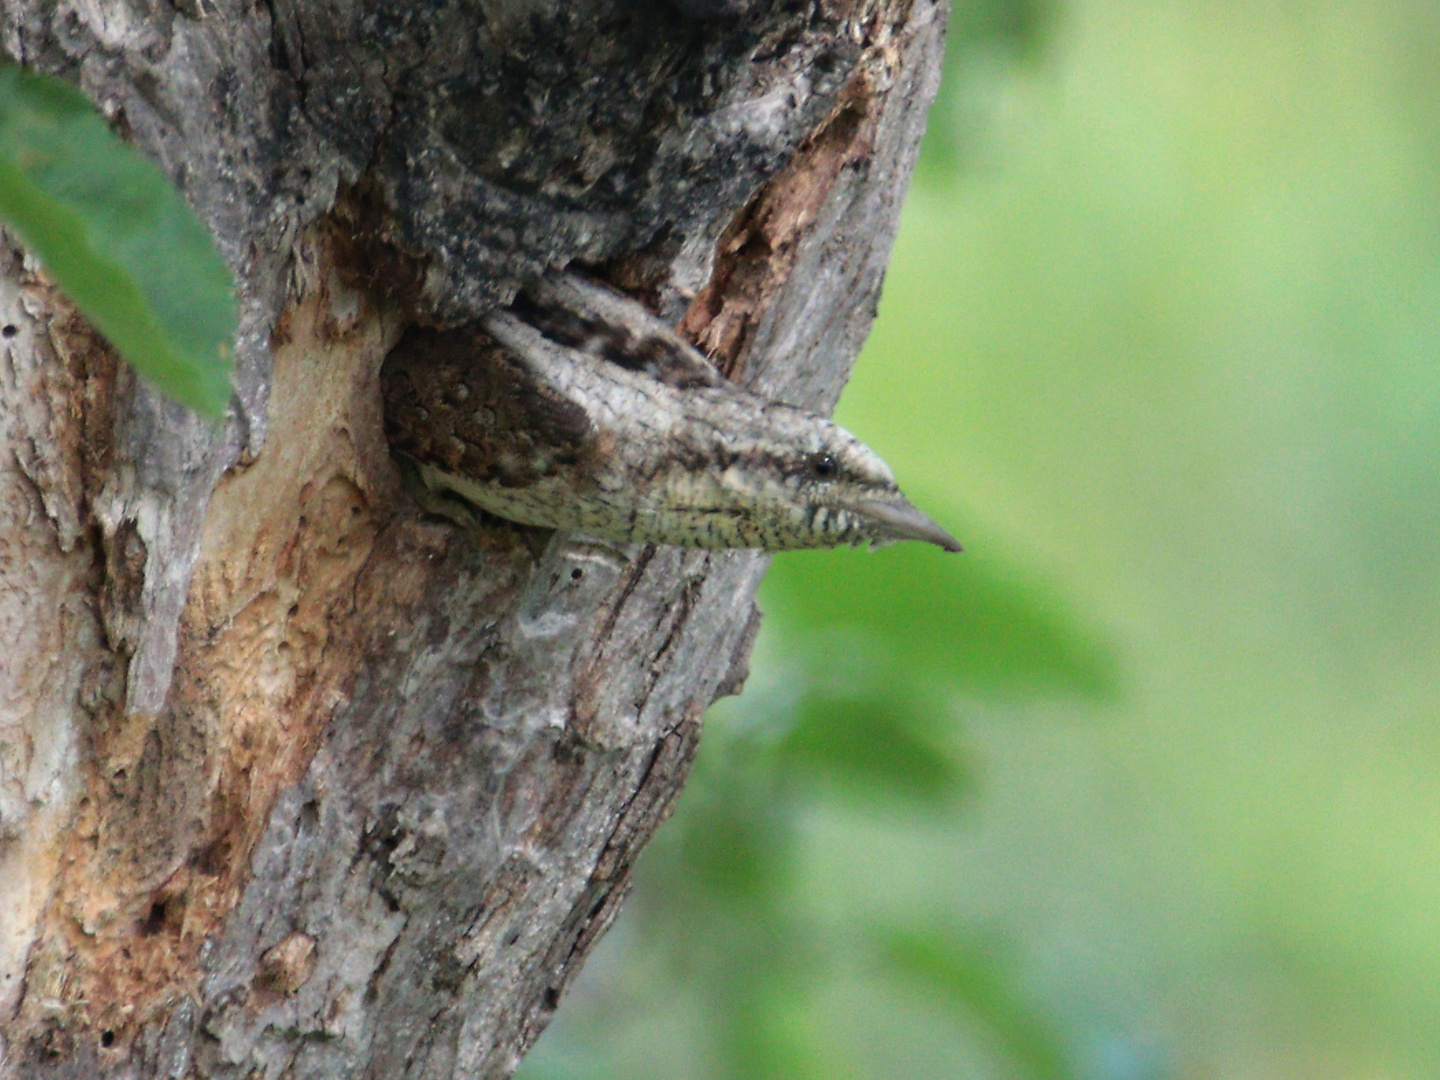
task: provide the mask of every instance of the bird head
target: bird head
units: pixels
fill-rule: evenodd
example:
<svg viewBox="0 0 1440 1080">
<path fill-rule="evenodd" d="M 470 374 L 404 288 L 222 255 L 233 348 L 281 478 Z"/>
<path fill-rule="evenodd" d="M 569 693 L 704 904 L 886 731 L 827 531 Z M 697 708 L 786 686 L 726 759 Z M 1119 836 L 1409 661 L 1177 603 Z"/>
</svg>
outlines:
<svg viewBox="0 0 1440 1080">
<path fill-rule="evenodd" d="M 714 442 L 667 496 L 671 506 L 689 505 L 712 514 L 722 529 L 734 528 L 747 545 L 780 550 L 866 544 L 876 547 L 903 540 L 921 540 L 955 553 L 962 549 L 958 541 L 903 497 L 886 462 L 846 429 L 809 411 L 784 404 L 754 398 L 742 422 L 738 416 L 728 423 L 720 418 L 711 426 Z"/>
</svg>

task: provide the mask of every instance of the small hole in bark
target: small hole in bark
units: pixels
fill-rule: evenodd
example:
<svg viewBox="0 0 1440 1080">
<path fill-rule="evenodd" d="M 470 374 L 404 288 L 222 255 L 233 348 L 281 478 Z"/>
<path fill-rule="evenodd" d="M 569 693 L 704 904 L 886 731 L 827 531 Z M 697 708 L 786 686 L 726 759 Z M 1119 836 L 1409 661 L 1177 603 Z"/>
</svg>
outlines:
<svg viewBox="0 0 1440 1080">
<path fill-rule="evenodd" d="M 582 579 L 584 571 L 579 568 L 573 568 L 570 573 L 570 577 L 572 581 L 578 581 Z"/>
<path fill-rule="evenodd" d="M 547 1010 L 554 1011 L 558 1006 L 560 997 L 560 993 L 558 989 L 554 987 L 548 987 L 544 995 L 544 1006 Z"/>
<path fill-rule="evenodd" d="M 113 1030 L 107 1030 L 102 1031 L 100 1041 L 102 1047 L 107 1048 L 111 1047 L 114 1043 L 115 1039 L 115 1034 Z"/>
<path fill-rule="evenodd" d="M 218 875 L 225 869 L 227 854 L 223 842 L 217 842 L 206 847 L 191 858 L 192 865 L 203 873 L 209 875 Z"/>
<path fill-rule="evenodd" d="M 164 927 L 167 913 L 165 901 L 155 901 L 140 925 L 140 933 L 147 937 L 157 935 Z"/>
<path fill-rule="evenodd" d="M 295 618 L 299 612 L 299 605 L 295 604 L 290 607 L 287 613 L 289 618 Z"/>
<path fill-rule="evenodd" d="M 12 324 L 6 324 L 0 330 L 0 335 L 7 339 L 12 338 L 18 334 L 18 328 Z"/>
</svg>

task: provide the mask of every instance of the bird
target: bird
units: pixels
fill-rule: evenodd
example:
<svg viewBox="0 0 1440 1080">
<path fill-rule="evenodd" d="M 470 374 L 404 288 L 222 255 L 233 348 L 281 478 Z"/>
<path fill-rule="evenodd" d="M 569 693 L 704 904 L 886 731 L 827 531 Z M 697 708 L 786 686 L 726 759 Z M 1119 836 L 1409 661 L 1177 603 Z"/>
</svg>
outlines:
<svg viewBox="0 0 1440 1080">
<path fill-rule="evenodd" d="M 962 545 L 903 496 L 886 462 L 850 432 L 817 413 L 758 395 L 730 381 L 686 338 L 631 297 L 589 277 L 563 270 L 536 280 L 511 304 L 468 326 L 443 331 L 412 327 L 387 357 L 382 369 L 385 429 L 393 453 L 416 489 L 427 497 L 517 523 L 568 531 L 612 543 L 642 542 L 708 549 L 747 548 L 772 552 L 916 540 L 958 553 Z"/>
</svg>

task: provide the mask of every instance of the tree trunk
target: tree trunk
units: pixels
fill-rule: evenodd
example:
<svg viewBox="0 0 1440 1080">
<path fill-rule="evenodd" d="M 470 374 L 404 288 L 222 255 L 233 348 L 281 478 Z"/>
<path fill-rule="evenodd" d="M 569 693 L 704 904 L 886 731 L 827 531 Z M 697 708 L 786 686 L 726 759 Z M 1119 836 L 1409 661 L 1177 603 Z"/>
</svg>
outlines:
<svg viewBox="0 0 1440 1080">
<path fill-rule="evenodd" d="M 13 242 L 0 238 L 0 627 L 0 1079 L 509 1077 L 624 897 L 635 855 L 672 806 L 695 751 L 703 709 L 742 684 L 765 559 L 755 553 L 604 547 L 513 525 L 468 532 L 420 513 L 402 489 L 381 432 L 377 372 L 407 324 L 460 324 L 511 298 L 519 283 L 547 268 L 579 263 L 645 298 L 717 357 L 731 376 L 774 397 L 828 410 L 867 331 L 939 66 L 945 0 L 124 0 L 2 0 L 0 42 L 13 58 L 73 80 L 174 179 L 217 236 L 241 284 L 236 407 L 217 431 L 140 385 Z"/>
</svg>

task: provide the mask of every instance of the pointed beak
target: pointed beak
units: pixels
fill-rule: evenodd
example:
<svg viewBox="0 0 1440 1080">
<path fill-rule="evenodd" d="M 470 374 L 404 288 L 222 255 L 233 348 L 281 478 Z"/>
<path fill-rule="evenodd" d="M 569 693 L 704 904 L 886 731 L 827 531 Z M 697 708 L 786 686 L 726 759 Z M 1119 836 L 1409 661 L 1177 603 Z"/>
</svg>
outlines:
<svg viewBox="0 0 1440 1080">
<path fill-rule="evenodd" d="M 959 552 L 963 550 L 959 542 L 926 515 L 904 500 L 897 504 L 888 502 L 868 501 L 855 505 L 854 510 L 877 523 L 881 542 L 904 540 L 918 540 L 934 544 L 949 552 Z"/>
</svg>

